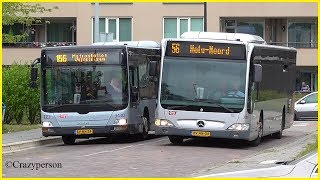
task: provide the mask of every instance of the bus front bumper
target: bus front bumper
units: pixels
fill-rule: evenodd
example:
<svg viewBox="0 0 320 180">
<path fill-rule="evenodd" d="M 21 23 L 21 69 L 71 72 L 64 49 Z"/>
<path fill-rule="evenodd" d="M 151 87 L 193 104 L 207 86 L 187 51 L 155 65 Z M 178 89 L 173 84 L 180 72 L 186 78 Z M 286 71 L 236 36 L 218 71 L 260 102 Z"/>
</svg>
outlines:
<svg viewBox="0 0 320 180">
<path fill-rule="evenodd" d="M 100 126 L 77 127 L 42 127 L 42 135 L 46 137 L 51 136 L 60 136 L 73 135 L 81 137 L 103 137 L 107 136 L 111 134 L 134 134 L 139 133 L 139 125 L 130 124 L 128 125 L 117 125 L 100 127 Z"/>
<path fill-rule="evenodd" d="M 224 130 L 220 130 L 214 131 L 206 129 L 202 130 L 196 129 L 198 130 L 186 129 L 181 129 L 174 127 L 158 127 L 155 129 L 155 133 L 156 135 L 173 136 L 180 136 L 188 138 L 189 137 L 204 137 L 217 138 L 236 139 L 250 140 L 250 135 L 249 130 L 247 131 L 242 131 Z"/>
</svg>

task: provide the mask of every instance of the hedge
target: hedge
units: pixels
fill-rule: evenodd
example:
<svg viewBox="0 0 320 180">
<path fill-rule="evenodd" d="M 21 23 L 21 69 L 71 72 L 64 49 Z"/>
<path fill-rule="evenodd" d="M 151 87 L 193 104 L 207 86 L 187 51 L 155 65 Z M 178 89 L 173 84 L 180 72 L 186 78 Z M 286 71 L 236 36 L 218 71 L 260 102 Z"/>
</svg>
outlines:
<svg viewBox="0 0 320 180">
<path fill-rule="evenodd" d="M 40 88 L 32 89 L 30 86 L 30 75 L 31 67 L 28 65 L 24 65 L 16 63 L 10 66 L 3 67 L 2 78 L 3 82 L 2 83 L 2 89 L 3 101 L 6 105 L 6 109 L 4 123 L 15 123 L 20 124 L 24 121 L 25 122 L 30 122 L 30 124 L 35 124 L 40 123 Z"/>
</svg>

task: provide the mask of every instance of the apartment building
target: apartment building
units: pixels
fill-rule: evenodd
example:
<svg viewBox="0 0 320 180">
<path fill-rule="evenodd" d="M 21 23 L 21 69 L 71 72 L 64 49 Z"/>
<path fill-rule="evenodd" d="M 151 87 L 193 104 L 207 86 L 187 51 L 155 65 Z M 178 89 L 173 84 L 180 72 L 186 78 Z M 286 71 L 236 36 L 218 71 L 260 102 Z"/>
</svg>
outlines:
<svg viewBox="0 0 320 180">
<path fill-rule="evenodd" d="M 297 58 L 298 71 L 297 78 L 297 90 L 302 81 L 307 82 L 313 90 L 318 90 L 318 65 L 317 60 L 318 36 L 317 3 L 207 3 L 207 31 L 236 32 L 255 34 L 264 38 L 268 44 L 272 44 L 295 47 L 298 51 Z M 99 3 L 99 29 L 101 41 L 107 33 L 114 41 L 143 40 L 150 40 L 159 41 L 163 38 L 178 38 L 183 32 L 190 31 L 204 31 L 204 3 Z M 11 65 L 14 61 L 28 63 L 39 56 L 41 48 L 47 46 L 76 45 L 87 45 L 94 42 L 94 27 L 95 7 L 95 3 L 40 3 L 44 6 L 50 8 L 57 6 L 53 11 L 34 15 L 43 19 L 42 23 L 34 24 L 29 31 L 30 35 L 25 41 L 13 44 L 3 43 L 3 65 Z M 26 28 L 21 25 L 13 25 L 15 26 L 4 27 L 3 31 L 12 33 L 16 33 Z"/>
</svg>

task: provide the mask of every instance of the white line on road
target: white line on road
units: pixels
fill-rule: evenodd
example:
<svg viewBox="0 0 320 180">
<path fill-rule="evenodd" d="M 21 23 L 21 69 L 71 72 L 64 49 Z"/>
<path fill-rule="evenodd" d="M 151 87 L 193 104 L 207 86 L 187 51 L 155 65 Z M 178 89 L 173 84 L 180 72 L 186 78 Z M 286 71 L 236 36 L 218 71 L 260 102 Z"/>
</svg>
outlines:
<svg viewBox="0 0 320 180">
<path fill-rule="evenodd" d="M 258 164 L 274 164 L 278 161 L 276 160 L 265 160 L 267 161 L 263 161 Z"/>
<path fill-rule="evenodd" d="M 304 127 L 308 125 L 308 123 L 302 123 L 300 124 L 295 124 L 292 126 L 297 127 Z"/>
<path fill-rule="evenodd" d="M 137 145 L 125 146 L 123 147 L 110 150 L 102 151 L 98 152 L 85 155 L 81 156 L 82 157 L 86 157 L 99 154 L 104 153 L 108 153 L 120 150 L 134 147 L 148 144 L 162 141 L 166 140 L 168 139 L 161 139 L 159 140 L 150 142 L 138 144 Z"/>
</svg>

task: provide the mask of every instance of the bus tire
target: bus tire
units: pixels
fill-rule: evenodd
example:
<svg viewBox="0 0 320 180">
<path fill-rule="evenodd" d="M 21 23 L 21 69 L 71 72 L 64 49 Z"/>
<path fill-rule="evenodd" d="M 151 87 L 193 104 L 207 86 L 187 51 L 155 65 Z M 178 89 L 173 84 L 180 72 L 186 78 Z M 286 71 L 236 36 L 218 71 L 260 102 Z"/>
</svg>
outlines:
<svg viewBox="0 0 320 180">
<path fill-rule="evenodd" d="M 140 135 L 139 134 L 140 138 L 138 139 L 144 140 L 148 139 L 149 135 L 148 133 L 149 129 L 149 118 L 147 113 L 145 112 L 142 118 L 143 121 L 142 126 L 143 124 L 143 129 Z"/>
<path fill-rule="evenodd" d="M 63 139 L 64 144 L 68 145 L 72 145 L 75 144 L 75 139 L 77 139 L 73 136 L 62 136 L 62 141 Z"/>
<path fill-rule="evenodd" d="M 261 141 L 263 133 L 263 116 L 260 116 L 260 122 L 259 120 L 260 125 L 258 133 L 258 137 L 254 140 L 253 141 L 249 141 L 249 145 L 255 147 L 259 145 Z"/>
<path fill-rule="evenodd" d="M 184 138 L 179 136 L 168 136 L 169 139 L 172 144 L 181 144 L 182 143 Z"/>
<path fill-rule="evenodd" d="M 281 128 L 281 130 L 273 134 L 272 137 L 276 138 L 277 139 L 281 139 L 282 138 L 282 134 L 283 130 Z"/>
</svg>

